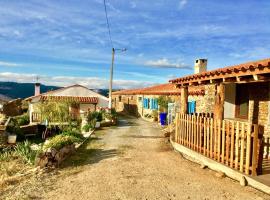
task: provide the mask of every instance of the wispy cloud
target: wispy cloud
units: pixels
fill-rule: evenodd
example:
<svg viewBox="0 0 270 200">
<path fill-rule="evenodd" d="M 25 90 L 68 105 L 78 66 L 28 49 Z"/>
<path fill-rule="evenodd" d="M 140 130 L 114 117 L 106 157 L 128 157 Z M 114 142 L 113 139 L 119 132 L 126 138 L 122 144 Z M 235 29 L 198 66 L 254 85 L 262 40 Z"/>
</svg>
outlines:
<svg viewBox="0 0 270 200">
<path fill-rule="evenodd" d="M 0 61 L 0 66 L 5 67 L 14 67 L 21 66 L 21 64 L 15 63 L 10 62 Z"/>
<path fill-rule="evenodd" d="M 179 9 L 183 9 L 186 5 L 188 2 L 188 0 L 180 0 L 179 5 Z"/>
<path fill-rule="evenodd" d="M 187 69 L 191 69 L 191 67 L 190 66 L 183 63 L 179 63 L 171 62 L 166 58 L 162 58 L 162 59 L 146 61 L 145 64 L 147 66 L 155 67 L 160 68 L 170 68 Z"/>
<path fill-rule="evenodd" d="M 97 89 L 101 89 L 108 88 L 109 84 L 108 80 L 102 78 L 96 77 L 84 77 L 62 76 L 54 76 L 38 75 L 41 83 L 47 85 L 61 86 L 62 87 L 68 86 L 74 84 L 78 84 L 83 85 L 89 88 Z M 35 82 L 37 75 L 38 74 L 23 74 L 7 72 L 2 72 L 4 73 L 0 73 L 0 81 L 11 81 L 24 83 Z M 122 80 L 118 79 L 113 81 L 113 87 L 119 89 L 123 89 L 136 88 L 143 87 L 155 84 L 154 82 L 146 81 L 126 80 Z"/>
</svg>

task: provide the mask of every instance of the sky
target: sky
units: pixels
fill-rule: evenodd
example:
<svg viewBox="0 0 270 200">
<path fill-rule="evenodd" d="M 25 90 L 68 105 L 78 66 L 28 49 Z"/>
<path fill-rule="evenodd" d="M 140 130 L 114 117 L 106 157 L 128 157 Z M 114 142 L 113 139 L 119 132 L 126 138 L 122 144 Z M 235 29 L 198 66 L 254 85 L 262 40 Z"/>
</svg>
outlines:
<svg viewBox="0 0 270 200">
<path fill-rule="evenodd" d="M 117 89 L 137 88 L 155 84 L 164 83 L 174 78 L 192 74 L 195 58 L 208 58 L 208 70 L 270 57 L 270 0 L 146 0 L 106 0 L 109 21 L 113 46 L 118 49 L 127 48 L 125 52 L 116 51 L 113 87 Z M 35 82 L 38 75 L 40 82 L 47 85 L 66 86 L 73 84 L 81 84 L 90 88 L 108 88 L 108 83 L 110 68 L 112 47 L 109 38 L 104 9 L 103 0 L 26 0 L 0 0 L 0 81 Z"/>
</svg>

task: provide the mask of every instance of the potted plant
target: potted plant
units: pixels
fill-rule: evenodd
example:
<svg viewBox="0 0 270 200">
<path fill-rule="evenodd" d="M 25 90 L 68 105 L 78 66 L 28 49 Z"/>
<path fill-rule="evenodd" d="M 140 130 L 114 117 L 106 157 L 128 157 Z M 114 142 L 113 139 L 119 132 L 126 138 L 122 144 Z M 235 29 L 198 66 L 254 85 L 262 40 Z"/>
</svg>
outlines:
<svg viewBox="0 0 270 200">
<path fill-rule="evenodd" d="M 168 103 L 171 102 L 170 98 L 164 96 L 160 96 L 158 99 L 159 111 L 160 123 L 162 126 L 166 125 L 167 113 L 168 107 Z"/>
<path fill-rule="evenodd" d="M 96 121 L 95 128 L 100 128 L 100 126 L 102 119 L 102 113 L 100 112 L 96 112 L 96 118 L 95 116 Z"/>
</svg>

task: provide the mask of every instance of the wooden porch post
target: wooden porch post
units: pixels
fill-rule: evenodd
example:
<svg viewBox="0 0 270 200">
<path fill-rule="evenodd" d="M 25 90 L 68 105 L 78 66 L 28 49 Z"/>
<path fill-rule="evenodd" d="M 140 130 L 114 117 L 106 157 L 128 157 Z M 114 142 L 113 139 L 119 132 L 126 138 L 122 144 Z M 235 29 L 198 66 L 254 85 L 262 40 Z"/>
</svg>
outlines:
<svg viewBox="0 0 270 200">
<path fill-rule="evenodd" d="M 224 114 L 224 103 L 225 93 L 225 89 L 224 84 L 220 83 L 222 84 L 217 85 L 215 101 L 214 112 L 214 118 L 217 120 L 223 120 Z"/>
<path fill-rule="evenodd" d="M 182 88 L 181 86 L 181 99 L 180 112 L 184 114 L 188 113 L 187 112 L 188 95 L 188 90 L 187 86 L 183 86 Z"/>
</svg>

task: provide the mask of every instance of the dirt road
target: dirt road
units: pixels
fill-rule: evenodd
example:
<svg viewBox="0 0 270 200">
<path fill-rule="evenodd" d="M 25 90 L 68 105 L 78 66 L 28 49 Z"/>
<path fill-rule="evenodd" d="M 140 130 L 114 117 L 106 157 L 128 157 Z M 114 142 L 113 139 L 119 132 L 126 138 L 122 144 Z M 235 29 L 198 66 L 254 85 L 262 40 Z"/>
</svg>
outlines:
<svg viewBox="0 0 270 200">
<path fill-rule="evenodd" d="M 29 178 L 27 186 L 25 183 L 13 190 L 6 191 L 15 198 L 36 199 L 55 199 L 60 200 L 79 199 L 102 200 L 116 200 L 133 199 L 141 200 L 164 199 L 200 199 L 204 200 L 209 199 L 243 199 L 247 200 L 262 199 L 270 199 L 270 197 L 249 187 L 241 187 L 239 183 L 227 178 L 217 178 L 212 170 L 205 169 L 201 169 L 198 165 L 184 159 L 180 154 L 173 151 L 157 126 L 139 119 L 129 118 L 120 120 L 120 126 L 112 128 L 96 131 L 96 136 L 86 144 L 59 169 L 47 174 L 42 175 Z"/>
</svg>

